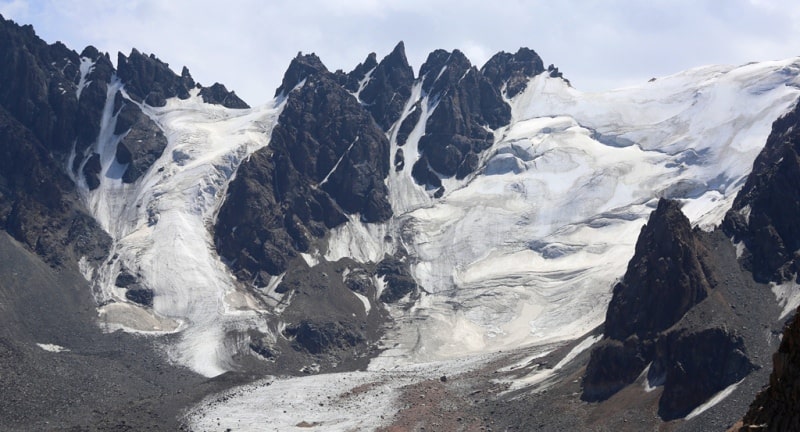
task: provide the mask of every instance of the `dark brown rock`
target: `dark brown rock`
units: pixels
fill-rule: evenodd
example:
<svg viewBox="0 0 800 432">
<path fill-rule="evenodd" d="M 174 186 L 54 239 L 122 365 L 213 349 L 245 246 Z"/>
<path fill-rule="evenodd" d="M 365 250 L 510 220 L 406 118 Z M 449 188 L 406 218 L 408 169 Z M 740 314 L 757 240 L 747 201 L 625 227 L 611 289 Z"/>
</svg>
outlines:
<svg viewBox="0 0 800 432">
<path fill-rule="evenodd" d="M 582 399 L 591 402 L 604 400 L 617 392 L 627 385 L 633 383 L 646 367 L 650 359 L 649 349 L 642 346 L 638 338 L 634 336 L 623 341 L 607 338 L 600 342 L 593 350 L 583 380 L 583 390 Z"/>
<path fill-rule="evenodd" d="M 743 420 L 741 431 L 781 431 L 800 430 L 800 376 L 800 311 L 796 311 L 794 317 L 784 331 L 779 349 L 773 356 L 773 370 L 770 376 L 768 387 L 761 391 L 751 405 Z"/>
<path fill-rule="evenodd" d="M 184 99 L 189 98 L 189 90 L 193 88 L 195 84 L 188 70 L 184 66 L 181 76 L 176 75 L 167 65 L 152 54 L 148 55 L 142 53 L 134 48 L 128 57 L 118 52 L 117 73 L 120 79 L 125 85 L 126 92 L 133 100 L 153 106 L 164 106 L 167 98 L 176 97 Z"/>
<path fill-rule="evenodd" d="M 416 282 L 411 275 L 408 259 L 401 254 L 398 256 L 386 257 L 376 266 L 376 275 L 383 278 L 386 284 L 384 289 L 380 296 L 380 300 L 385 303 L 395 303 L 402 299 L 409 294 L 414 294 L 418 287 Z"/>
<path fill-rule="evenodd" d="M 435 183 L 429 183 L 433 178 L 432 173 L 447 177 L 464 178 L 477 168 L 477 155 L 491 146 L 494 139 L 493 133 L 488 130 L 507 124 L 510 120 L 510 108 L 504 101 L 498 90 L 487 77 L 481 74 L 460 51 L 456 50 L 451 53 L 441 50 L 437 50 L 430 54 L 420 71 L 423 90 L 436 105 L 426 124 L 426 133 L 420 140 L 418 148 L 423 155 L 427 157 L 427 165 L 420 159 L 416 162 L 414 179 L 421 184 L 426 184 L 433 188 L 439 188 Z"/>
<path fill-rule="evenodd" d="M 677 202 L 662 199 L 641 232 L 635 250 L 623 280 L 616 285 L 606 316 L 605 333 L 610 339 L 623 340 L 633 334 L 643 338 L 650 338 L 675 324 L 693 306 L 705 298 L 716 283 L 706 260 L 707 253 L 694 234 L 687 218 L 683 215 Z"/>
<path fill-rule="evenodd" d="M 400 42 L 374 69 L 366 85 L 359 95 L 360 100 L 364 103 L 366 108 L 381 128 L 386 132 L 398 120 L 407 101 L 411 95 L 411 88 L 414 81 L 413 71 L 406 58 L 403 42 Z"/>
<path fill-rule="evenodd" d="M 789 280 L 800 273 L 800 224 L 796 223 L 800 211 L 800 137 L 800 105 L 792 111 L 774 122 L 771 133 L 764 148 L 754 162 L 752 173 L 737 196 L 731 209 L 726 215 L 723 225 L 725 232 L 737 241 L 743 241 L 746 247 L 741 261 L 757 280 L 763 282 L 769 281 L 780 282 Z"/>
<path fill-rule="evenodd" d="M 168 143 L 166 138 L 160 128 L 154 121 L 144 114 L 138 106 L 128 101 L 122 103 L 122 107 L 119 113 L 115 133 L 124 136 L 117 146 L 116 159 L 119 163 L 127 166 L 122 178 L 124 183 L 133 183 L 145 173 L 162 155 Z"/>
<path fill-rule="evenodd" d="M 656 344 L 653 363 L 649 374 L 659 377 L 663 376 L 664 390 L 659 401 L 659 416 L 666 421 L 684 417 L 697 407 L 720 391 L 744 378 L 756 368 L 747 357 L 742 338 L 724 329 L 713 328 L 699 331 L 674 331 L 659 339 Z"/>
<path fill-rule="evenodd" d="M 532 50 L 522 47 L 514 54 L 503 52 L 495 54 L 481 69 L 481 73 L 488 78 L 498 91 L 502 91 L 505 85 L 505 93 L 506 97 L 511 98 L 524 91 L 530 78 L 539 74 L 545 71 L 542 60 L 537 53 Z"/>
<path fill-rule="evenodd" d="M 237 109 L 246 109 L 251 107 L 240 98 L 233 91 L 229 91 L 223 84 L 215 83 L 209 87 L 205 87 L 200 90 L 199 95 L 205 103 L 221 105 L 228 108 Z"/>
<path fill-rule="evenodd" d="M 327 230 L 346 222 L 346 214 L 358 214 L 365 223 L 386 221 L 392 214 L 384 181 L 389 171 L 389 144 L 384 133 L 357 100 L 337 83 L 335 76 L 327 71 L 316 56 L 310 55 L 293 59 L 279 93 L 304 81 L 304 85 L 287 94 L 286 105 L 272 134 L 270 146 L 258 151 L 240 166 L 220 212 L 215 231 L 215 242 L 220 253 L 231 261 L 237 274 L 246 279 L 263 270 L 275 276 L 286 270 L 289 258 L 300 252 L 307 252 L 314 241 L 323 237 Z"/>
</svg>

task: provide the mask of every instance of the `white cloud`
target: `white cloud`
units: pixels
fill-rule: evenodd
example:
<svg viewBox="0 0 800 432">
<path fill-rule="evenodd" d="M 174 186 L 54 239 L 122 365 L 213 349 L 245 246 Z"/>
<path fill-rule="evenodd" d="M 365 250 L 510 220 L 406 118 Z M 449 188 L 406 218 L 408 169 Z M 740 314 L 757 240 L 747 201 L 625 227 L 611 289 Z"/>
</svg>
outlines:
<svg viewBox="0 0 800 432">
<path fill-rule="evenodd" d="M 437 48 L 462 50 L 480 67 L 494 52 L 527 46 L 540 53 L 546 64 L 555 63 L 578 88 L 597 89 L 623 85 L 707 63 L 739 63 L 800 55 L 800 4 L 787 0 L 657 0 L 646 2 L 631 0 L 545 2 L 537 0 L 510 0 L 498 2 L 471 0 L 360 0 L 338 1 L 306 0 L 301 2 L 244 0 L 213 1 L 209 0 L 131 0 L 113 3 L 104 0 L 40 1 L 0 0 L 0 13 L 24 24 L 31 23 L 49 43 L 59 39 L 78 51 L 90 43 L 116 57 L 116 51 L 129 52 L 132 47 L 157 55 L 177 70 L 186 64 L 196 79 L 205 84 L 221 81 L 254 104 L 270 99 L 288 63 L 298 51 L 317 53 L 330 69 L 351 69 L 373 51 L 383 58 L 399 40 L 405 40 L 408 58 L 417 71 L 429 52 Z"/>
</svg>

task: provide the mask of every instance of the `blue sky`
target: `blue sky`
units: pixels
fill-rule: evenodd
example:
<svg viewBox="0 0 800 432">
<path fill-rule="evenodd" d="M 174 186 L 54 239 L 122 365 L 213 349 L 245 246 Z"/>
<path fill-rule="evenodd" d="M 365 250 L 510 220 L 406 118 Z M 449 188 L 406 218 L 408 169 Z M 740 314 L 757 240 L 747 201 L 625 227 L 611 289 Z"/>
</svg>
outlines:
<svg viewBox="0 0 800 432">
<path fill-rule="evenodd" d="M 716 63 L 734 64 L 800 56 L 800 2 L 793 0 L 628 0 L 580 1 L 498 0 L 493 1 L 453 0 L 342 0 L 338 1 L 192 0 L 127 0 L 121 3 L 104 0 L 0 0 L 0 14 L 21 24 L 32 24 L 41 37 L 50 43 L 59 40 L 79 52 L 89 43 L 115 57 L 117 51 L 128 53 L 132 47 L 156 55 L 178 71 L 186 64 L 196 80 L 207 86 L 218 80 L 233 89 L 250 104 L 261 104 L 271 98 L 289 61 L 299 51 L 317 53 L 330 69 L 350 70 L 374 50 L 381 59 L 400 40 L 404 40 L 411 65 L 417 70 L 429 52 L 437 48 L 462 50 L 479 67 L 496 51 L 514 51 L 522 45 L 536 50 L 547 64 L 554 63 L 577 88 L 588 91 L 603 90 L 632 84 L 700 65 Z"/>
</svg>

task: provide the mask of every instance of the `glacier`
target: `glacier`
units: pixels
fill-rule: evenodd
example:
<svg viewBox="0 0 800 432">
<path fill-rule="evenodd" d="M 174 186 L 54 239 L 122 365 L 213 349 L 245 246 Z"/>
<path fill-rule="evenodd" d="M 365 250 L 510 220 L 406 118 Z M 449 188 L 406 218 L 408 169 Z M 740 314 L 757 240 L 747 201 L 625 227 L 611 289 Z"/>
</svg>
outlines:
<svg viewBox="0 0 800 432">
<path fill-rule="evenodd" d="M 215 251 L 209 230 L 228 183 L 239 163 L 254 151 L 266 145 L 281 108 L 279 104 L 273 103 L 249 110 L 234 110 L 204 103 L 195 90 L 188 100 L 171 99 L 161 109 L 140 104 L 141 109 L 163 129 L 169 142 L 163 155 L 135 184 L 124 184 L 121 179 L 124 169 L 115 158 L 116 146 L 122 137 L 113 133 L 116 119 L 113 109 L 115 93 L 124 89 L 118 80 L 110 85 L 100 134 L 94 150 L 101 155 L 102 179 L 99 188 L 90 191 L 82 178 L 78 183 L 90 211 L 115 242 L 107 263 L 88 275 L 94 283 L 101 322 L 108 330 L 120 329 L 147 334 L 181 333 L 177 344 L 164 346 L 173 360 L 207 376 L 216 376 L 234 367 L 231 358 L 243 341 L 228 341 L 227 332 L 261 326 L 263 321 L 256 319 L 264 309 L 259 302 L 239 286 Z M 137 273 L 146 286 L 155 292 L 151 310 L 125 300 L 124 289 L 115 286 L 115 278 L 123 267 Z"/>
<path fill-rule="evenodd" d="M 316 422 L 334 430 L 378 425 L 341 420 L 358 418 L 365 408 L 361 401 L 303 413 L 303 418 L 288 418 L 273 410 L 252 410 L 253 404 L 273 399 L 284 389 L 309 389 L 326 398 L 364 385 L 369 393 L 384 388 L 381 398 L 389 408 L 402 384 L 430 378 L 432 373 L 480 364 L 503 350 L 550 346 L 578 338 L 602 323 L 614 282 L 623 275 L 640 230 L 659 197 L 678 199 L 693 224 L 705 230 L 715 227 L 728 209 L 770 132 L 771 123 L 795 104 L 800 94 L 800 58 L 738 66 L 705 66 L 622 89 L 588 94 L 571 87 L 564 79 L 541 74 L 531 78 L 525 91 L 510 99 L 512 122 L 494 131 L 495 143 L 482 154 L 479 171 L 461 180 L 444 178 L 445 196 L 437 199 L 410 177 L 418 143 L 437 101 L 429 99 L 417 82 L 399 120 L 388 133 L 392 156 L 397 149 L 397 128 L 414 108 L 423 112 L 403 147 L 407 160 L 401 171 L 392 170 L 386 180 L 394 217 L 383 224 L 364 224 L 356 215 L 329 234 L 327 249 L 302 255 L 308 265 L 345 258 L 373 263 L 402 245 L 411 258 L 411 273 L 423 291 L 410 308 L 387 307 L 395 323 L 382 340 L 382 353 L 372 360 L 366 371 L 299 378 L 273 378 L 201 403 L 188 418 L 199 429 L 213 418 L 239 416 L 251 406 L 246 429 L 291 427 L 302 421 Z M 231 109 L 203 103 L 195 90 L 187 100 L 169 99 L 164 107 L 139 106 L 163 131 L 169 143 L 161 158 L 134 184 L 122 183 L 124 168 L 113 156 L 121 136 L 114 135 L 114 96 L 125 88 L 116 80 L 110 84 L 99 137 L 94 149 L 101 157 L 101 184 L 95 191 L 76 179 L 88 209 L 113 239 L 112 253 L 102 267 L 81 269 L 94 286 L 101 324 L 108 330 L 175 335 L 160 342 L 172 360 L 210 378 L 237 368 L 233 357 L 248 346 L 243 335 L 249 328 L 276 335 L 275 319 L 282 311 L 238 282 L 215 251 L 210 231 L 227 186 L 242 161 L 268 142 L 281 110 L 281 98 L 252 109 Z M 114 280 L 123 268 L 133 271 L 154 294 L 152 310 L 129 302 Z M 359 297 L 368 311 L 371 299 Z M 273 291 L 281 277 L 276 277 L 268 291 Z M 82 64 L 82 76 L 92 66 Z"/>
<path fill-rule="evenodd" d="M 377 427 L 375 415 L 368 424 L 350 424 L 340 419 L 362 419 L 364 406 L 343 404 L 318 411 L 313 403 L 292 406 L 293 418 L 266 408 L 281 394 L 276 388 L 304 389 L 324 383 L 325 395 L 344 395 L 365 383 L 383 387 L 386 371 L 416 383 L 430 377 L 419 365 L 457 369 L 465 361 L 483 361 L 499 352 L 527 346 L 537 357 L 561 343 L 578 338 L 602 323 L 614 283 L 623 275 L 640 230 L 660 196 L 679 200 L 693 225 L 708 231 L 721 222 L 770 133 L 772 122 L 795 105 L 800 95 L 800 58 L 736 66 L 705 66 L 662 77 L 640 85 L 598 93 L 582 93 L 561 79 L 540 75 L 531 79 L 525 91 L 510 100 L 513 121 L 495 132 L 495 145 L 483 154 L 479 172 L 462 180 L 442 179 L 447 191 L 441 199 L 434 199 L 409 176 L 413 159 L 387 179 L 395 217 L 383 224 L 363 224 L 356 217 L 331 232 L 328 249 L 319 258 L 331 261 L 344 257 L 375 262 L 393 247 L 383 240 L 388 235 L 407 249 L 413 260 L 412 273 L 424 291 L 411 308 L 389 308 L 396 323 L 383 340 L 384 351 L 357 375 L 330 374 L 311 378 L 272 378 L 198 405 L 188 418 L 199 429 L 220 417 L 227 425 L 247 411 L 246 422 L 236 423 L 238 430 L 295 429 L 301 420 L 335 430 Z M 427 100 L 416 86 L 401 118 L 389 132 L 393 155 L 396 148 L 396 129 L 419 99 L 424 111 L 404 147 L 406 158 L 412 155 L 435 103 Z M 516 388 L 532 385 L 547 377 L 532 375 L 511 384 Z M 380 395 L 380 407 L 390 406 L 398 395 Z M 588 349 L 599 337 L 587 337 L 576 350 Z"/>
</svg>

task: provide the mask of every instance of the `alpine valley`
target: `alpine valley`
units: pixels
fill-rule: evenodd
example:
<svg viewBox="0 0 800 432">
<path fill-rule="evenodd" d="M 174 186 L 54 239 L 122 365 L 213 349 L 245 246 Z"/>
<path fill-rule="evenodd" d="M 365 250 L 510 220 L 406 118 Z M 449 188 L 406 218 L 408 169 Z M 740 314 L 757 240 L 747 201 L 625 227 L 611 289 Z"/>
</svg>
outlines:
<svg viewBox="0 0 800 432">
<path fill-rule="evenodd" d="M 417 72 L 407 61 L 402 41 L 382 59 L 372 52 L 350 72 L 328 70 L 316 54 L 297 54 L 270 100 L 251 107 L 222 84 L 200 85 L 185 67 L 178 73 L 155 56 L 134 50 L 113 59 L 90 45 L 79 54 L 61 43 L 47 44 L 29 27 L 0 18 L 0 430 L 333 431 L 800 430 L 800 223 L 800 58 L 733 66 L 704 66 L 604 93 L 583 93 L 530 49 L 498 53 L 479 69 L 459 51 L 432 51 Z"/>
</svg>

